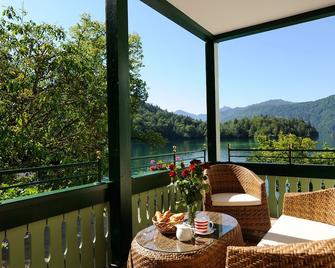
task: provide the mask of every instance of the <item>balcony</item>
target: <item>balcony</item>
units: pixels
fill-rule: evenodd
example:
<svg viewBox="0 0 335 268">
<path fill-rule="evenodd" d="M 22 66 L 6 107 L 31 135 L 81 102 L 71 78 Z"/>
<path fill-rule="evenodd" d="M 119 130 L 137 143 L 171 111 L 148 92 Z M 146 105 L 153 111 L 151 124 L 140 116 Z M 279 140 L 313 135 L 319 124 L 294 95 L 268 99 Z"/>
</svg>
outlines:
<svg viewBox="0 0 335 268">
<path fill-rule="evenodd" d="M 164 171 L 133 176 L 130 153 L 130 141 L 129 102 L 128 77 L 128 57 L 127 0 L 106 0 L 107 52 L 107 74 L 109 145 L 108 176 L 103 176 L 100 159 L 93 162 L 12 170 L 0 170 L 0 179 L 7 179 L 14 174 L 26 179 L 24 183 L 1 186 L 0 192 L 4 196 L 15 190 L 33 186 L 39 189 L 46 189 L 43 193 L 0 201 L 0 222 L 1 260 L 3 268 L 14 267 L 58 267 L 81 267 L 85 268 L 100 267 L 119 267 L 125 264 L 133 236 L 140 230 L 151 224 L 151 218 L 156 210 L 181 210 L 175 205 L 180 195 L 174 187 L 165 187 L 171 183 L 168 173 Z M 239 21 L 242 16 L 237 8 L 230 10 L 233 15 L 230 20 L 225 18 L 223 25 L 217 12 L 216 5 L 220 5 L 219 0 L 214 4 L 208 4 L 209 9 L 202 7 L 203 3 L 195 0 L 194 8 L 185 1 L 141 0 L 205 42 L 206 66 L 207 136 L 207 152 L 200 150 L 200 158 L 211 163 L 217 163 L 219 159 L 219 141 L 217 67 L 217 43 L 223 41 L 328 16 L 335 14 L 335 1 L 310 1 L 293 7 L 290 3 L 279 4 L 274 0 L 269 7 L 264 7 L 255 1 L 255 14 L 243 22 Z M 267 195 L 271 217 L 278 218 L 282 213 L 284 192 L 305 192 L 334 187 L 335 165 L 305 165 L 292 162 L 292 156 L 289 150 L 288 163 L 277 164 L 273 163 L 269 164 L 235 162 L 232 155 L 229 161 L 242 165 L 252 170 L 267 183 Z M 206 20 L 210 15 L 210 11 L 216 14 L 211 21 Z M 23 189 L 20 194 L 28 194 Z"/>
<path fill-rule="evenodd" d="M 97 161 L 59 166 L 44 167 L 10 170 L 0 170 L 1 178 L 5 179 L 18 174 L 34 179 L 28 182 L 15 184 L 0 188 L 3 198 L 8 191 L 15 189 L 23 189 L 27 187 L 40 187 L 48 192 L 12 199 L 2 200 L 0 206 L 1 216 L 0 229 L 0 236 L 2 243 L 2 252 L 1 257 L 3 267 L 34 267 L 108 267 L 114 258 L 110 245 L 114 238 L 110 223 L 113 219 L 110 203 L 110 191 L 115 185 L 102 176 L 100 158 Z M 242 162 L 237 163 L 243 165 L 255 171 L 265 181 L 270 214 L 272 218 L 277 218 L 281 215 L 283 204 L 283 197 L 286 192 L 309 192 L 334 187 L 333 176 L 335 169 L 332 165 L 273 164 Z M 132 236 L 142 229 L 152 224 L 151 218 L 157 210 L 164 211 L 169 209 L 173 211 L 185 211 L 177 205 L 180 194 L 174 186 L 166 187 L 171 183 L 167 171 L 150 171 L 141 176 L 137 175 L 132 178 L 132 210 L 131 214 L 132 222 Z M 179 152 L 180 161 L 186 161 L 190 158 L 196 157 L 202 160 L 206 157 L 206 151 L 200 150 L 189 152 Z M 177 153 L 157 155 L 155 159 L 160 159 L 164 156 L 170 156 L 173 162 Z M 151 159 L 155 157 L 151 156 L 133 159 L 133 163 L 139 159 Z M 230 159 L 234 158 L 234 149 L 230 149 Z M 236 151 L 241 155 L 241 148 Z M 51 190 L 61 187 L 61 190 Z M 250 150 L 246 149 L 244 153 Z"/>
</svg>

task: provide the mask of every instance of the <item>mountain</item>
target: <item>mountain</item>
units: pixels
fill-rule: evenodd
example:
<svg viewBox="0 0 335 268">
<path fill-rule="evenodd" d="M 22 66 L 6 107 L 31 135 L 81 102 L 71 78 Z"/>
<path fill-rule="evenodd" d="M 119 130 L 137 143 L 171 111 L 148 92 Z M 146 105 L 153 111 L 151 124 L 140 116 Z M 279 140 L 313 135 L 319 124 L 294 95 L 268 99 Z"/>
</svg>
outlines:
<svg viewBox="0 0 335 268">
<path fill-rule="evenodd" d="M 196 120 L 199 120 L 206 121 L 206 114 L 197 114 L 189 113 L 183 110 L 178 110 L 174 112 L 175 114 L 183 116 L 186 116 Z"/>
<path fill-rule="evenodd" d="M 270 100 L 256 104 L 248 106 L 248 107 L 253 106 L 254 106 L 254 105 L 259 107 L 264 106 L 280 106 L 288 104 L 292 104 L 295 102 L 291 102 L 280 99 L 272 99 Z"/>
<path fill-rule="evenodd" d="M 279 132 L 288 133 L 293 133 L 299 136 L 315 138 L 318 136 L 318 131 L 309 123 L 320 121 L 319 126 L 325 128 L 332 123 L 335 131 L 334 119 L 335 117 L 335 99 L 335 95 L 324 99 L 313 102 L 299 103 L 293 103 L 280 100 L 272 100 L 265 102 L 248 106 L 243 108 L 236 108 L 222 107 L 220 111 L 227 121 L 221 125 L 221 136 L 232 138 L 251 138 L 258 134 L 277 136 Z M 206 122 L 191 118 L 192 114 L 183 111 L 179 111 L 179 115 L 160 108 L 161 107 L 146 103 L 139 107 L 138 113 L 134 114 L 132 122 L 132 138 L 143 142 L 155 144 L 161 143 L 167 140 L 190 139 L 203 139 L 206 135 Z M 234 117 L 233 120 L 227 120 L 227 114 Z M 237 118 L 244 118 L 240 120 Z"/>
<path fill-rule="evenodd" d="M 220 108 L 220 112 L 223 112 L 231 110 L 233 108 L 226 106 L 222 106 L 224 107 Z"/>
<path fill-rule="evenodd" d="M 233 119 L 250 118 L 259 115 L 266 115 L 278 117 L 303 119 L 304 121 L 309 122 L 321 133 L 335 134 L 335 95 L 331 95 L 331 96 L 314 101 L 304 102 L 291 102 L 280 99 L 275 99 L 243 107 L 230 108 L 225 106 L 220 109 L 221 122 L 226 122 Z M 205 121 L 206 119 L 206 114 L 195 115 L 181 110 L 175 112 L 178 114 L 186 115 L 192 118 Z"/>
<path fill-rule="evenodd" d="M 288 118 L 295 118 L 302 119 L 307 122 L 310 122 L 319 132 L 326 133 L 335 133 L 335 95 L 331 95 L 331 96 L 314 101 L 295 103 L 282 100 L 272 100 L 248 106 L 242 108 L 240 107 L 227 110 L 220 113 L 221 121 L 224 122 L 234 119 L 249 118 L 258 115 L 265 115 Z"/>
<path fill-rule="evenodd" d="M 191 117 L 193 119 L 197 120 L 206 121 L 207 119 L 206 114 L 195 114 L 187 112 L 183 110 L 178 110 L 174 112 L 175 114 L 184 116 Z M 222 106 L 224 107 L 220 108 L 220 112 L 225 112 L 230 110 L 233 108 L 226 106 Z"/>
</svg>

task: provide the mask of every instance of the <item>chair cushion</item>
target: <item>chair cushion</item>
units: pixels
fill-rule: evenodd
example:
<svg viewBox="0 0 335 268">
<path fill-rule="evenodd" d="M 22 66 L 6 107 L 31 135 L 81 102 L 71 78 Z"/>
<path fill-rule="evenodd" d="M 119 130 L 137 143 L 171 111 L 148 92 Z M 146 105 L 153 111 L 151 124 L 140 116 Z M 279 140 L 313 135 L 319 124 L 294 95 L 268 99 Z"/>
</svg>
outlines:
<svg viewBox="0 0 335 268">
<path fill-rule="evenodd" d="M 253 196 L 248 194 L 238 193 L 216 193 L 218 194 L 213 194 L 211 195 L 212 203 L 213 206 L 248 206 L 259 205 L 261 204 L 261 200 Z"/>
<path fill-rule="evenodd" d="M 304 219 L 285 215 L 282 215 L 275 223 L 259 243 L 258 246 L 268 246 L 295 243 L 313 241 L 323 240 L 335 238 L 335 226 L 319 222 Z"/>
</svg>

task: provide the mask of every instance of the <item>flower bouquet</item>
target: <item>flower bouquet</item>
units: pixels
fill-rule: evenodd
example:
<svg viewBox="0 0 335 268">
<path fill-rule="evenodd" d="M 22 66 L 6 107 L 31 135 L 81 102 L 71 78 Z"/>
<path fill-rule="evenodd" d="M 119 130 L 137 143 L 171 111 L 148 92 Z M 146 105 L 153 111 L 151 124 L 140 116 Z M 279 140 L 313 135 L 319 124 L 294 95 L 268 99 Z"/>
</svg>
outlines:
<svg viewBox="0 0 335 268">
<path fill-rule="evenodd" d="M 181 194 L 181 199 L 179 203 L 187 207 L 188 211 L 188 218 L 189 224 L 193 225 L 195 215 L 197 208 L 197 204 L 202 201 L 205 194 L 207 192 L 210 190 L 210 186 L 207 182 L 207 178 L 203 172 L 209 166 L 202 164 L 200 160 L 191 160 L 189 167 L 182 166 L 182 168 L 178 169 L 172 164 L 169 165 L 170 172 L 169 175 L 177 188 Z"/>
</svg>

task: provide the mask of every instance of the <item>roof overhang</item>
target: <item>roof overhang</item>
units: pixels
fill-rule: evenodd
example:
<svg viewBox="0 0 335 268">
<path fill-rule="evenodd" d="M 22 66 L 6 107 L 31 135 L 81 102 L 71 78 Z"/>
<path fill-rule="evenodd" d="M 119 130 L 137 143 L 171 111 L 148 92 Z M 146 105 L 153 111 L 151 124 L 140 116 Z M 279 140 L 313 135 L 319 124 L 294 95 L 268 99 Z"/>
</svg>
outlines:
<svg viewBox="0 0 335 268">
<path fill-rule="evenodd" d="M 300 23 L 335 15 L 335 0 L 140 0 L 149 6 L 203 40 L 214 40 L 218 42 L 279 28 Z"/>
</svg>

